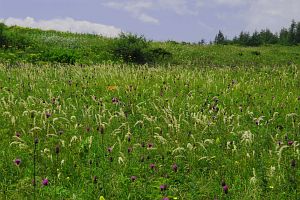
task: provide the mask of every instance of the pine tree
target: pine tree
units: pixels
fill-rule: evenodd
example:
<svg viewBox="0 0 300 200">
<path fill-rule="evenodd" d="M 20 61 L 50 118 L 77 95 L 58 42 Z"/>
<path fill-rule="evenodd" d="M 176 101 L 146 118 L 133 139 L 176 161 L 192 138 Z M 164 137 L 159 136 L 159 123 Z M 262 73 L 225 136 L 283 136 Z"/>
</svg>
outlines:
<svg viewBox="0 0 300 200">
<path fill-rule="evenodd" d="M 296 28 L 295 42 L 298 44 L 300 44 L 300 22 L 298 22 Z"/>
<path fill-rule="evenodd" d="M 279 35 L 279 40 L 280 44 L 284 45 L 288 45 L 289 43 L 289 39 L 288 41 L 289 35 L 289 33 L 287 29 L 286 28 L 282 28 Z"/>
<path fill-rule="evenodd" d="M 290 45 L 296 44 L 295 37 L 296 39 L 296 28 L 297 24 L 296 24 L 295 20 L 292 20 L 292 22 L 289 29 L 288 36 L 288 41 Z"/>
<path fill-rule="evenodd" d="M 216 44 L 225 44 L 225 38 L 222 32 L 221 31 L 220 29 L 219 32 L 216 36 L 214 42 Z"/>
</svg>

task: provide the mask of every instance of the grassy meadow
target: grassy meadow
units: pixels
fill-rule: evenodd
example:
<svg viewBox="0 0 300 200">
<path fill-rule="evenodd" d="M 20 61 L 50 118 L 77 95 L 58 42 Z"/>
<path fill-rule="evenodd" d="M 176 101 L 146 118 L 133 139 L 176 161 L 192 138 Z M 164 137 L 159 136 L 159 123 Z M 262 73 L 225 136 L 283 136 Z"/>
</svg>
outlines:
<svg viewBox="0 0 300 200">
<path fill-rule="evenodd" d="M 177 49 L 168 48 L 179 55 L 181 48 L 189 48 L 191 58 L 196 58 L 189 62 L 185 56 L 173 58 L 183 62 L 167 66 L 132 65 L 107 63 L 88 66 L 74 65 L 22 63 L 15 67 L 8 63 L 0 64 L 0 192 L 1 199 L 98 199 L 102 200 L 125 199 L 180 199 L 184 200 L 217 199 L 300 199 L 300 149 L 299 145 L 300 123 L 300 78 L 298 61 L 291 52 L 299 52 L 299 47 L 258 47 L 254 51 L 269 52 L 268 56 L 262 58 L 258 55 L 252 54 L 253 48 L 210 46 L 197 48 L 213 48 L 217 50 L 200 51 L 194 50 L 192 46 L 178 45 Z M 221 57 L 222 59 L 207 56 L 205 52 Z M 197 55 L 202 53 L 206 59 L 196 59 Z M 272 51 L 291 53 L 286 55 L 281 53 L 273 54 Z M 292 64 L 290 59 L 296 59 Z M 163 43 L 154 45 L 168 45 Z M 234 51 L 234 55 L 227 55 Z"/>
</svg>

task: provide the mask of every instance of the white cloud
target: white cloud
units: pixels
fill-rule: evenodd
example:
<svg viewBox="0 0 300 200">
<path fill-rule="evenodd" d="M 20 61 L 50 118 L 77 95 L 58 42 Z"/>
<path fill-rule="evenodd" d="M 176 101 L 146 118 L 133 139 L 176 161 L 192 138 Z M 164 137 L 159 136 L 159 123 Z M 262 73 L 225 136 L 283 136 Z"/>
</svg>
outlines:
<svg viewBox="0 0 300 200">
<path fill-rule="evenodd" d="M 24 18 L 26 19 L 22 19 L 14 18 L 11 17 L 6 19 L 2 19 L 6 25 L 10 26 L 15 25 L 16 25 L 24 27 L 39 28 L 43 30 L 50 30 L 65 31 L 79 33 L 89 33 L 101 35 L 109 37 L 115 37 L 119 35 L 120 32 L 121 34 L 121 29 L 111 26 L 84 21 L 75 20 L 71 18 L 58 19 L 46 20 L 34 20 L 36 19 L 29 17 Z"/>
<path fill-rule="evenodd" d="M 158 0 L 158 6 L 162 7 L 162 8 L 170 10 L 176 13 L 176 14 L 183 15 L 187 14 L 191 15 L 195 15 L 198 13 L 194 11 L 193 11 L 188 4 L 188 1 L 186 0 Z M 200 2 L 196 2 L 197 4 Z M 193 3 L 195 3 L 194 1 Z"/>
<path fill-rule="evenodd" d="M 155 24 L 159 24 L 159 20 L 155 17 L 148 14 L 148 12 L 152 11 L 163 10 L 162 12 L 166 11 L 170 11 L 177 14 L 178 15 L 195 15 L 199 12 L 197 10 L 195 11 L 194 7 L 196 7 L 195 4 L 200 5 L 200 1 L 198 0 L 130 0 L 126 1 L 120 0 L 116 0 L 110 1 L 106 0 L 106 2 L 102 4 L 108 7 L 120 10 L 123 10 L 129 13 L 134 17 L 139 20 L 143 22 Z"/>
<path fill-rule="evenodd" d="M 146 14 L 143 13 L 138 16 L 141 21 L 148 23 L 159 24 L 159 20 Z"/>
<path fill-rule="evenodd" d="M 300 21 L 299 9 L 300 7 L 300 0 L 256 0 L 250 4 L 248 11 L 244 15 L 247 24 L 246 29 L 253 31 L 253 30 L 257 29 L 259 30 L 263 28 L 269 28 L 275 31 L 279 31 L 280 28 L 289 26 L 292 19 L 295 19 L 296 21 Z"/>
<path fill-rule="evenodd" d="M 113 9 L 123 10 L 129 13 L 134 17 L 140 20 L 141 21 L 146 23 L 159 24 L 159 20 L 156 18 L 149 15 L 144 12 L 147 10 L 149 10 L 153 8 L 154 6 L 153 2 L 149 1 L 144 1 L 133 0 L 125 2 L 123 1 L 112 1 L 102 4 L 108 7 L 115 8 Z"/>
</svg>

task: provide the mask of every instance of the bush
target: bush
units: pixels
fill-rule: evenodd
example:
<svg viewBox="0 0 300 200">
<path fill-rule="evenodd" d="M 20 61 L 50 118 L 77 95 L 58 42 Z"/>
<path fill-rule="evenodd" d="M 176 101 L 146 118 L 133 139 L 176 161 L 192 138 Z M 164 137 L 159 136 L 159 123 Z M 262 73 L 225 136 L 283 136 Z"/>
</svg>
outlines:
<svg viewBox="0 0 300 200">
<path fill-rule="evenodd" d="M 41 54 L 41 55 L 40 59 L 44 61 L 52 62 L 63 63 L 74 65 L 76 63 L 77 57 L 73 51 L 67 50 L 50 50 L 52 51 L 47 51 Z"/>
<path fill-rule="evenodd" d="M 0 48 L 4 47 L 8 45 L 8 40 L 6 34 L 5 36 L 5 31 L 6 27 L 4 23 L 0 23 Z"/>
<path fill-rule="evenodd" d="M 150 42 L 146 40 L 144 36 L 139 36 L 131 34 L 127 34 L 123 33 L 116 39 L 112 50 L 115 57 L 124 61 L 124 62 L 131 63 L 143 64 L 148 63 L 153 63 L 156 61 L 167 58 L 171 57 L 171 53 L 170 53 L 165 50 L 161 48 L 150 48 Z"/>
<path fill-rule="evenodd" d="M 29 39 L 29 38 L 19 33 L 14 31 L 10 31 L 4 23 L 0 23 L 0 47 L 5 48 L 14 47 L 12 48 L 20 49 L 24 49 L 27 47 L 32 43 Z"/>
</svg>

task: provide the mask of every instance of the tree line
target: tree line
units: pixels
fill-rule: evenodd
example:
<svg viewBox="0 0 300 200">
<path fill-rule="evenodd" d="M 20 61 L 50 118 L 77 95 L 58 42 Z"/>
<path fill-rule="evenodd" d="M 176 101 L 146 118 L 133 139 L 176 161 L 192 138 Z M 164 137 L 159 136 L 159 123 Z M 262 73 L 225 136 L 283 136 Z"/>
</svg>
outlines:
<svg viewBox="0 0 300 200">
<path fill-rule="evenodd" d="M 256 31 L 251 34 L 248 32 L 243 32 L 243 31 L 237 36 L 236 36 L 231 40 L 224 36 L 224 35 L 221 30 L 218 33 L 215 37 L 214 43 L 216 44 L 220 44 L 224 45 L 229 44 L 235 44 L 245 46 L 257 46 L 271 44 L 291 45 L 295 45 L 300 44 L 300 22 L 297 22 L 293 19 L 289 27 L 290 28 L 282 28 L 279 33 L 273 33 L 268 29 L 264 29 L 260 31 Z"/>
</svg>

